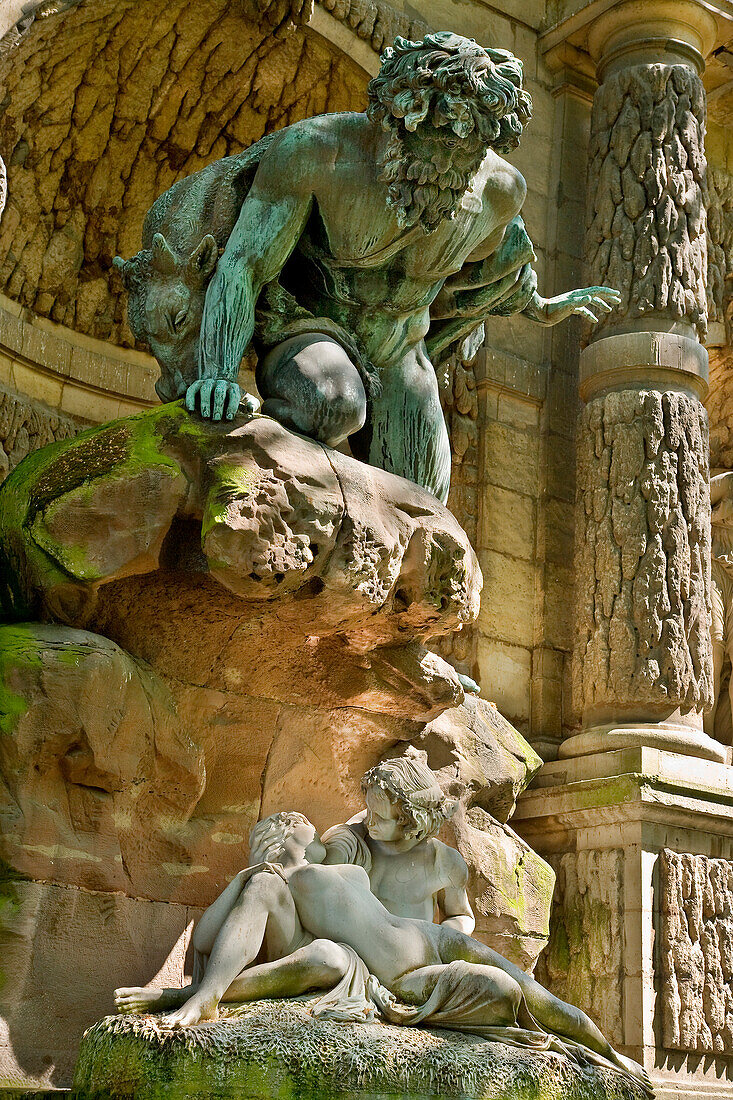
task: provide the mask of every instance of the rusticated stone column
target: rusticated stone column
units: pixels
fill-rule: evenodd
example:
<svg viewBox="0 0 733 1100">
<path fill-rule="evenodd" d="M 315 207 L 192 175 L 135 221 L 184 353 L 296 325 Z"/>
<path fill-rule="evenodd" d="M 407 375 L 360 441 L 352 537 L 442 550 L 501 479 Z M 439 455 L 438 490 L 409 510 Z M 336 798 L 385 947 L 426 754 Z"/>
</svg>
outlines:
<svg viewBox="0 0 733 1100">
<path fill-rule="evenodd" d="M 713 677 L 709 631 L 710 521 L 707 418 L 702 403 L 707 391 L 707 353 L 700 342 L 707 326 L 705 210 L 705 96 L 699 73 L 715 32 L 713 19 L 692 0 L 631 0 L 612 9 L 593 24 L 588 43 L 600 80 L 593 105 L 586 250 L 591 282 L 617 287 L 623 296 L 620 305 L 596 331 L 581 357 L 581 395 L 586 403 L 579 424 L 576 526 L 576 637 L 573 687 L 583 718 L 583 730 L 562 744 L 559 755 L 567 757 L 634 745 L 647 745 L 723 761 L 724 749 L 702 732 L 702 712 L 712 703 Z"/>
</svg>

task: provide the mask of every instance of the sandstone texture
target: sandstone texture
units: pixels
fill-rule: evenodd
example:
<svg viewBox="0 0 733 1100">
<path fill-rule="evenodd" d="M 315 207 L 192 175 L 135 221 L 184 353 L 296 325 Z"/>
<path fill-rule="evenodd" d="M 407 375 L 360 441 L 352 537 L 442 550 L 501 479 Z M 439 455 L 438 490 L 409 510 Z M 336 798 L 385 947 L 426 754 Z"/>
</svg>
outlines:
<svg viewBox="0 0 733 1100">
<path fill-rule="evenodd" d="M 162 6 L 155 0 L 97 0 L 75 5 L 46 5 L 47 17 L 37 16 L 0 58 L 0 79 L 5 93 L 0 111 L 0 143 L 8 168 L 8 203 L 0 228 L 0 285 L 12 299 L 77 331 L 128 345 L 132 344 L 119 285 L 109 280 L 113 255 L 131 255 L 139 246 L 143 217 L 155 198 L 176 181 L 216 159 L 247 147 L 265 133 L 323 111 L 363 109 L 367 76 L 320 39 L 288 24 L 307 16 L 311 5 L 291 2 L 230 4 L 225 0 L 177 0 Z"/>
<path fill-rule="evenodd" d="M 237 1008 L 229 1018 L 177 1032 L 161 1030 L 155 1017 L 107 1017 L 85 1033 L 71 1095 L 78 1100 L 169 1100 L 195 1093 L 203 1100 L 278 1098 L 374 1100 L 387 1096 L 407 1100 L 436 1100 L 451 1096 L 474 1100 L 513 1100 L 530 1095 L 536 1100 L 640 1100 L 643 1091 L 609 1069 L 582 1067 L 561 1055 L 551 1056 L 452 1032 L 374 1024 L 327 1023 L 312 1019 L 304 1002 L 259 1002 Z"/>
<path fill-rule="evenodd" d="M 628 1041 L 624 1033 L 623 990 L 625 937 L 624 918 L 624 853 L 622 849 L 609 848 L 602 850 L 587 850 L 549 858 L 557 873 L 557 893 L 551 916 L 551 931 L 548 949 L 540 958 L 536 975 L 538 980 L 562 999 L 582 1006 L 613 1044 L 621 1045 Z"/>
<path fill-rule="evenodd" d="M 706 166 L 704 147 L 705 95 L 701 80 L 688 66 L 654 63 L 619 69 L 606 79 L 594 96 L 591 141 L 589 151 L 587 257 L 593 283 L 619 288 L 623 296 L 620 306 L 594 332 L 595 336 L 620 316 L 648 319 L 650 314 L 690 321 L 704 338 L 707 328 L 707 262 L 704 193 Z"/>
<path fill-rule="evenodd" d="M 0 905 L 2 909 L 2 941 L 0 965 L 0 1061 L 3 1086 L 23 1090 L 19 1095 L 37 1098 L 36 1087 L 71 1083 L 81 1033 L 104 1015 L 114 1011 L 113 988 L 138 983 L 143 975 L 155 975 L 164 985 L 184 985 L 187 949 L 193 926 L 202 913 L 199 908 L 133 898 L 120 893 L 98 893 L 75 887 L 23 881 L 0 883 Z"/>
<path fill-rule="evenodd" d="M 733 1046 L 733 877 L 733 861 L 663 849 L 660 854 L 661 990 L 664 1048 L 705 1054 L 728 1054 Z"/>
<path fill-rule="evenodd" d="M 594 708 L 654 704 L 701 710 L 712 702 L 713 682 L 711 654 L 709 597 L 710 514 L 707 455 L 708 443 L 707 418 L 700 403 L 686 395 L 648 390 L 625 390 L 594 399 L 584 409 L 579 433 L 577 527 L 576 533 L 577 625 L 574 676 L 575 703 L 588 714 Z"/>
<path fill-rule="evenodd" d="M 469 890 L 476 919 L 475 936 L 530 973 L 549 938 L 549 917 L 555 880 L 554 870 L 506 825 L 515 808 L 516 800 L 540 768 L 542 760 L 490 702 L 467 695 L 462 706 L 445 711 L 426 726 L 410 743 L 426 750 L 429 763 L 446 793 L 459 801 L 459 809 L 443 830 L 442 838 L 460 852 L 470 869 Z"/>
<path fill-rule="evenodd" d="M 28 454 L 52 442 L 74 436 L 80 429 L 78 424 L 70 417 L 49 408 L 34 400 L 0 386 L 0 481 Z"/>
<path fill-rule="evenodd" d="M 705 199 L 707 219 L 707 273 L 708 317 L 711 322 L 726 323 L 730 301 L 730 276 L 733 271 L 733 176 L 725 169 L 708 165 Z"/>
<path fill-rule="evenodd" d="M 6 626 L 4 682 L 7 719 L 14 731 L 3 775 L 11 804 L 21 802 L 6 844 L 14 867 L 35 877 L 193 904 L 209 903 L 245 858 L 247 835 L 258 816 L 285 807 L 304 809 L 321 829 L 355 812 L 361 774 L 396 742 L 408 739 L 444 710 L 461 702 L 464 694 L 454 670 L 423 644 L 475 618 L 481 575 L 465 535 L 449 513 L 412 484 L 292 434 L 264 416 L 207 427 L 174 404 L 98 429 L 30 456 L 2 485 L 2 528 L 9 582 L 2 593 L 6 616 L 14 620 L 55 619 L 62 627 Z M 79 857 L 100 841 L 82 836 L 69 796 L 38 809 L 34 754 L 48 752 L 47 782 L 72 786 L 82 815 L 95 823 L 109 819 L 117 849 Z M 138 861 L 123 839 L 145 836 Z M 46 852 L 47 833 L 69 841 Z"/>
</svg>

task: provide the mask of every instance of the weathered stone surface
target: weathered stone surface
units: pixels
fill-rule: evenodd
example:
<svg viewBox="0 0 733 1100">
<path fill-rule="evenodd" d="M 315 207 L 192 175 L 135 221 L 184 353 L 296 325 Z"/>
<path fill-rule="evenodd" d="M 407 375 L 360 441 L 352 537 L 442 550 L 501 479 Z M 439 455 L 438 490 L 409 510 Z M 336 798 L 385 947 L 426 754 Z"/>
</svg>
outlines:
<svg viewBox="0 0 733 1100">
<path fill-rule="evenodd" d="M 177 1032 L 161 1030 L 154 1017 L 106 1017 L 85 1034 L 71 1094 L 79 1100 L 163 1100 L 196 1092 L 200 1098 L 287 1098 L 295 1095 L 308 1100 L 347 1097 L 351 1100 L 375 1100 L 386 1095 L 407 1100 L 436 1100 L 448 1096 L 512 1100 L 530 1093 L 537 1100 L 624 1100 L 639 1100 L 643 1091 L 612 1071 L 579 1065 L 560 1055 L 552 1057 L 470 1036 L 435 1030 L 314 1021 L 303 1002 L 260 1002 L 241 1007 L 226 1019 Z"/>
<path fill-rule="evenodd" d="M 498 711 L 494 704 L 483 699 L 467 696 L 462 707 L 446 711 L 428 724 L 412 743 L 427 750 L 430 767 L 437 773 L 442 788 L 452 797 L 460 799 L 466 809 L 475 806 L 502 822 L 507 822 L 514 811 L 517 798 L 541 767 L 541 759 L 524 738 Z"/>
<path fill-rule="evenodd" d="M 81 1033 L 102 1015 L 113 1010 L 112 992 L 115 987 L 141 981 L 141 975 L 155 974 L 166 985 L 181 985 L 184 980 L 184 961 L 193 924 L 202 910 L 175 904 L 140 900 L 117 893 L 95 893 L 71 886 L 64 887 L 45 883 L 3 881 L 1 894 L 2 918 L 0 1012 L 0 1059 L 3 1086 L 29 1087 L 41 1081 L 47 1085 L 70 1083 Z"/>
<path fill-rule="evenodd" d="M 71 418 L 48 408 L 30 398 L 22 396 L 0 386 L 0 481 L 28 454 L 49 443 L 74 436 L 80 429 L 79 425 Z"/>
<path fill-rule="evenodd" d="M 733 1044 L 733 861 L 663 849 L 659 856 L 660 924 L 661 954 L 660 958 L 663 1043 L 667 1049 L 690 1051 L 702 1054 L 729 1053 Z"/>
<path fill-rule="evenodd" d="M 225 0 L 176 0 L 162 8 L 156 0 L 97 0 L 91 4 L 45 5 L 50 16 L 32 20 L 14 47 L 0 56 L 0 82 L 5 90 L 0 122 L 0 147 L 7 156 L 9 201 L 0 228 L 0 284 L 11 298 L 78 331 L 126 345 L 132 344 L 119 285 L 111 286 L 109 274 L 114 254 L 128 255 L 138 249 L 143 216 L 155 198 L 177 180 L 222 156 L 240 151 L 269 131 L 321 112 L 362 109 L 367 78 L 347 57 L 301 26 L 284 35 L 282 23 L 306 17 L 309 5 L 298 1 L 232 4 Z M 380 36 L 376 16 L 372 34 Z"/>
<path fill-rule="evenodd" d="M 476 931 L 472 934 L 531 974 L 534 969 L 539 955 L 548 942 L 555 874 L 551 866 L 531 849 L 510 827 L 495 820 L 477 805 L 465 812 L 460 811 L 444 830 L 446 836 L 462 855 L 469 868 L 469 891 L 476 919 Z"/>
<path fill-rule="evenodd" d="M 710 518 L 707 454 L 707 419 L 701 404 L 686 395 L 646 390 L 625 390 L 592 400 L 583 411 L 579 430 L 576 548 L 577 607 L 574 688 L 576 704 L 592 717 L 593 709 L 650 704 L 701 710 L 712 702 L 713 681 L 710 642 L 709 590 Z"/>
<path fill-rule="evenodd" d="M 423 729 L 410 743 L 427 751 L 429 763 L 444 791 L 459 802 L 459 809 L 440 835 L 461 853 L 470 870 L 469 891 L 476 920 L 476 937 L 530 972 L 548 939 L 550 910 L 555 877 L 552 868 L 534 852 L 505 824 L 514 811 L 517 798 L 541 767 L 541 758 L 490 702 L 467 695 L 462 706 L 446 710 Z"/>
<path fill-rule="evenodd" d="M 593 281 L 620 289 L 623 301 L 595 333 L 624 317 L 649 319 L 649 314 L 690 321 L 704 337 L 707 327 L 707 261 L 704 194 L 706 165 L 704 149 L 705 93 L 700 79 L 688 66 L 655 63 L 622 68 L 610 74 L 594 96 L 589 162 L 586 255 Z"/>
<path fill-rule="evenodd" d="M 171 892 L 171 866 L 190 862 L 197 843 L 194 835 L 186 845 L 185 826 L 206 785 L 203 753 L 179 722 L 172 695 L 148 667 L 127 655 L 108 639 L 80 630 L 41 624 L 0 625 L 0 813 L 3 825 L 0 837 L 0 858 L 26 876 L 90 888 L 127 891 L 136 882 L 141 893 L 165 899 Z"/>
<path fill-rule="evenodd" d="M 89 630 L 74 678 L 61 675 L 67 637 L 62 628 L 5 627 L 31 639 L 14 665 L 8 652 L 7 763 L 3 776 L 12 796 L 21 795 L 5 857 L 30 876 L 194 904 L 208 904 L 246 859 L 247 834 L 259 816 L 286 807 L 303 810 L 321 830 L 350 816 L 360 806 L 359 777 L 395 744 L 416 736 L 425 724 L 464 697 L 454 670 L 422 644 L 475 616 L 481 574 L 464 534 L 449 513 L 418 487 L 288 432 L 267 417 L 241 418 L 230 427 L 203 425 L 176 406 L 169 406 L 93 431 L 29 457 L 0 490 L 0 512 L 9 581 L 2 597 L 11 617 L 52 617 Z M 118 692 L 95 695 L 97 668 L 107 662 L 133 695 L 142 676 L 146 697 L 130 709 L 132 729 L 117 719 Z M 46 785 L 39 790 L 34 760 L 45 752 Z M 46 630 L 63 644 L 46 646 Z M 49 724 L 56 738 L 40 737 Z"/>
<path fill-rule="evenodd" d="M 561 998 L 573 1004 L 581 1004 L 614 1045 L 624 1044 L 623 983 L 625 953 L 623 895 L 624 871 L 624 854 L 622 849 L 608 849 L 601 851 L 588 850 L 549 858 L 557 871 L 557 886 L 552 914 L 550 940 L 547 951 L 540 957 L 536 974 L 537 979 Z"/>
<path fill-rule="evenodd" d="M 731 291 L 730 276 L 733 271 L 733 175 L 721 168 L 708 165 L 706 181 L 705 201 L 707 218 L 707 275 L 708 315 L 711 322 L 727 323 Z"/>
</svg>

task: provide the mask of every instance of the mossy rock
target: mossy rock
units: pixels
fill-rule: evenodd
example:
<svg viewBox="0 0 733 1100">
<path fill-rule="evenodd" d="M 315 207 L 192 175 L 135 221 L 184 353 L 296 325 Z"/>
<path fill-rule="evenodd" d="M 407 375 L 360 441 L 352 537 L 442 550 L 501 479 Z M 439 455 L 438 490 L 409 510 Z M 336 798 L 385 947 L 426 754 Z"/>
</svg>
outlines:
<svg viewBox="0 0 733 1100">
<path fill-rule="evenodd" d="M 579 1065 L 558 1054 L 536 1052 L 449 1031 L 316 1021 L 310 1014 L 306 1000 L 256 1002 L 233 1007 L 218 1021 L 175 1032 L 162 1028 L 160 1016 L 109 1016 L 98 1022 L 83 1037 L 72 1089 L 73 1100 L 167 1100 L 193 1096 L 201 1100 L 332 1100 L 437 1100 L 448 1097 L 479 1100 L 641 1100 L 643 1093 L 615 1071 Z"/>
</svg>

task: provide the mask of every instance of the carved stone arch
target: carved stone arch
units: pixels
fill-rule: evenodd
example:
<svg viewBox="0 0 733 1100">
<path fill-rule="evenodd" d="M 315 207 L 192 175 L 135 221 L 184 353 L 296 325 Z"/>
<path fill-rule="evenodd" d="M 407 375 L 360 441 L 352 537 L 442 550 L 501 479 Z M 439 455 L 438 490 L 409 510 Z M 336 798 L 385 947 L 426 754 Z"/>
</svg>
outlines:
<svg viewBox="0 0 733 1100">
<path fill-rule="evenodd" d="M 0 81 L 5 93 L 0 109 L 0 151 L 8 167 L 8 202 L 0 227 L 0 292 L 35 315 L 52 320 L 79 334 L 124 347 L 132 346 L 121 288 L 110 272 L 114 254 L 129 255 L 139 249 L 143 217 L 155 198 L 175 181 L 224 156 L 240 151 L 268 132 L 317 113 L 365 108 L 367 83 L 379 60 L 375 50 L 385 31 L 409 32 L 407 20 L 390 21 L 376 10 L 369 40 L 350 24 L 351 7 L 342 3 L 335 15 L 298 0 L 277 0 L 273 3 L 221 0 L 65 0 L 49 15 L 20 23 L 4 37 L 0 51 Z"/>
</svg>

